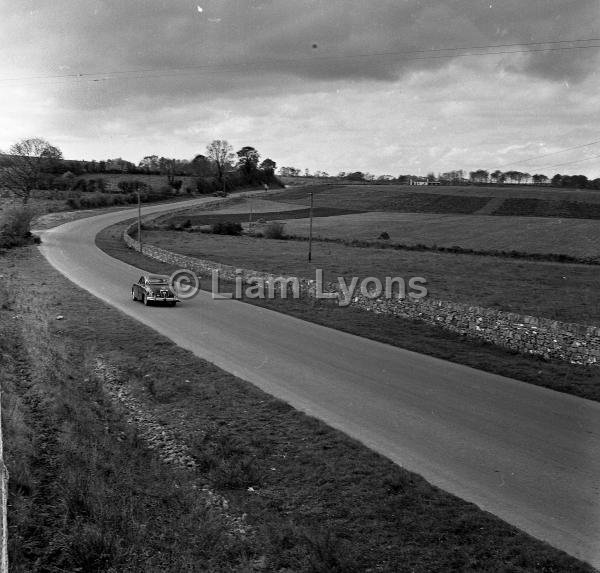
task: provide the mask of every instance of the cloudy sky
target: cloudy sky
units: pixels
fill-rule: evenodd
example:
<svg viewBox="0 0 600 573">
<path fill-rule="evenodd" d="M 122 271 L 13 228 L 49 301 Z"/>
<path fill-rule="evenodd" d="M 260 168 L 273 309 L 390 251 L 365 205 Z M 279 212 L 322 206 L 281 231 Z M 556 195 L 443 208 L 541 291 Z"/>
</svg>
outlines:
<svg viewBox="0 0 600 573">
<path fill-rule="evenodd" d="M 329 0 L 94 0 L 0 1 L 3 16 L 0 26 L 0 150 L 25 137 L 40 136 L 61 148 L 66 158 L 95 159 L 122 157 L 135 162 L 149 154 L 190 159 L 214 139 L 227 139 L 236 149 L 249 144 L 281 165 L 336 172 L 361 169 L 378 175 L 481 168 L 549 173 L 581 173 L 600 177 L 600 73 L 600 3 L 596 0 Z"/>
</svg>

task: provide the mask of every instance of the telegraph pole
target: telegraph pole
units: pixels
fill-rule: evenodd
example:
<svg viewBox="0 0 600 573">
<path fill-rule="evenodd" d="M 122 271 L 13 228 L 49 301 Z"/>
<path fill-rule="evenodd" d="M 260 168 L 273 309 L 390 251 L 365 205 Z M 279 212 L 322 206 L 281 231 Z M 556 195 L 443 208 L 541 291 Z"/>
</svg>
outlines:
<svg viewBox="0 0 600 573">
<path fill-rule="evenodd" d="M 312 258 L 312 238 L 313 216 L 313 192 L 309 193 L 310 201 L 309 217 L 310 221 L 309 226 L 309 244 L 308 257 L 308 261 L 311 262 Z"/>
<path fill-rule="evenodd" d="M 137 193 L 138 203 L 138 234 L 139 250 L 141 254 L 142 252 L 142 239 L 141 218 L 141 199 L 139 189 Z"/>
</svg>

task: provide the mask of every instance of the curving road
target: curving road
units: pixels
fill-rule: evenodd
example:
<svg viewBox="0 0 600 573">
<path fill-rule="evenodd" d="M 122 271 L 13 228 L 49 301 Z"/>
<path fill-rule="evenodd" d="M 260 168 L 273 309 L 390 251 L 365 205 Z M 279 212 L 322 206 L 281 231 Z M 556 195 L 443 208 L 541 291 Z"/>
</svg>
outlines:
<svg viewBox="0 0 600 573">
<path fill-rule="evenodd" d="M 600 568 L 600 404 L 332 330 L 237 301 L 214 300 L 205 292 L 175 308 L 146 307 L 129 299 L 130 284 L 140 276 L 140 270 L 108 256 L 95 246 L 94 237 L 103 228 L 136 215 L 131 209 L 75 221 L 40 233 L 44 244 L 39 248 L 51 264 L 77 285 L 213 363 L 343 431 L 406 468 L 420 474 L 434 484 L 476 504 L 537 537 Z M 174 205 L 157 205 L 143 208 L 144 215 L 173 209 Z"/>
</svg>

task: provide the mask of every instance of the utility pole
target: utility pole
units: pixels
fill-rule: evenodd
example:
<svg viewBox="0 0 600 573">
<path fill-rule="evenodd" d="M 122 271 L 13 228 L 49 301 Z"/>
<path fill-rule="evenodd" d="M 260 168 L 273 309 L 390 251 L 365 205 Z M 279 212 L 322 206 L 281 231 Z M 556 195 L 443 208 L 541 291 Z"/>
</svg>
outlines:
<svg viewBox="0 0 600 573">
<path fill-rule="evenodd" d="M 308 257 L 308 261 L 311 262 L 312 258 L 312 238 L 313 216 L 313 192 L 309 193 L 310 201 L 309 217 L 310 221 L 309 226 L 309 244 Z"/>
<path fill-rule="evenodd" d="M 137 193 L 138 201 L 138 234 L 139 250 L 141 254 L 143 252 L 142 247 L 142 239 L 141 218 L 141 199 L 139 189 Z"/>
</svg>

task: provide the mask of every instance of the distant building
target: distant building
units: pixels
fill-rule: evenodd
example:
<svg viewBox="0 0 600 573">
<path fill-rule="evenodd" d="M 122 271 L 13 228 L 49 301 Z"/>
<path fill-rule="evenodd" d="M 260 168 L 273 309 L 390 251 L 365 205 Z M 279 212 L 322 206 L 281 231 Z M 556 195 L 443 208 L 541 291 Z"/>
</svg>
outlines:
<svg viewBox="0 0 600 573">
<path fill-rule="evenodd" d="M 440 185 L 440 181 L 423 177 L 413 177 L 415 178 L 410 178 L 408 182 L 409 185 L 421 186 Z"/>
</svg>

